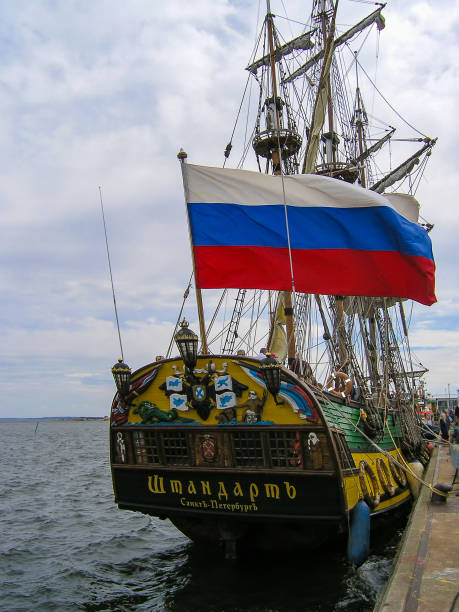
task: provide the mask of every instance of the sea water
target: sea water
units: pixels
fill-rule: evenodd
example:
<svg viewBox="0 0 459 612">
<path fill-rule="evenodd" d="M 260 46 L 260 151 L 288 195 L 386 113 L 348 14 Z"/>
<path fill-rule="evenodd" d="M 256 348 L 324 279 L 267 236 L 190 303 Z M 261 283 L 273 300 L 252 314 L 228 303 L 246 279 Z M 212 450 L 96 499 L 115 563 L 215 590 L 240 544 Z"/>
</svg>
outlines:
<svg viewBox="0 0 459 612">
<path fill-rule="evenodd" d="M 153 610 L 223 612 L 251 611 L 255 612 L 314 611 L 370 611 L 390 574 L 400 532 L 387 544 L 376 549 L 370 558 L 356 571 L 348 566 L 341 551 L 307 550 L 299 556 L 280 555 L 275 557 L 257 556 L 228 563 L 219 555 L 198 549 L 168 522 L 136 513 L 118 510 L 114 502 L 109 464 L 108 425 L 106 421 L 27 420 L 22 421 L 0 421 L 0 610 L 9 612 L 56 611 L 149 611 Z"/>
</svg>

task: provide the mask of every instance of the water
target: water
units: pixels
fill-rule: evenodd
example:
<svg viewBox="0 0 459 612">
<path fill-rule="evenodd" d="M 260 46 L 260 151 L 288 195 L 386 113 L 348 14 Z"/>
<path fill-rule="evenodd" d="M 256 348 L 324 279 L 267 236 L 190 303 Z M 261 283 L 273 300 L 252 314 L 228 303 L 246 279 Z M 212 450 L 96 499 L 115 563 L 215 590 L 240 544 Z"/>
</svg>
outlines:
<svg viewBox="0 0 459 612">
<path fill-rule="evenodd" d="M 117 509 L 113 501 L 108 456 L 108 423 L 101 421 L 41 421 L 36 431 L 36 421 L 0 422 L 0 461 L 2 476 L 0 482 L 0 610 L 9 612 L 54 611 L 151 611 L 155 610 L 221 612 L 330 611 L 363 612 L 370 611 L 390 574 L 399 536 L 382 546 L 356 571 L 346 565 L 340 552 L 328 554 L 306 550 L 301 557 L 251 558 L 233 564 L 196 548 L 168 522 Z"/>
</svg>

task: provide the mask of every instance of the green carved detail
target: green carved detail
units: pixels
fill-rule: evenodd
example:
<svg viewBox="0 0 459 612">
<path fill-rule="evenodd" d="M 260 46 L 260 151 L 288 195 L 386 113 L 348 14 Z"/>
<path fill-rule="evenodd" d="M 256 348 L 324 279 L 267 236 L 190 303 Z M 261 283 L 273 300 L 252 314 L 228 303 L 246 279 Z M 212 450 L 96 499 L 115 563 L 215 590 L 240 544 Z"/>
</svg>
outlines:
<svg viewBox="0 0 459 612">
<path fill-rule="evenodd" d="M 138 406 L 133 409 L 133 414 L 138 414 L 142 420 L 142 424 L 150 424 L 164 422 L 177 422 L 186 423 L 195 422 L 194 419 L 187 418 L 179 416 L 177 409 L 172 409 L 168 411 L 164 411 L 160 409 L 153 403 L 147 401 L 143 401 Z"/>
</svg>

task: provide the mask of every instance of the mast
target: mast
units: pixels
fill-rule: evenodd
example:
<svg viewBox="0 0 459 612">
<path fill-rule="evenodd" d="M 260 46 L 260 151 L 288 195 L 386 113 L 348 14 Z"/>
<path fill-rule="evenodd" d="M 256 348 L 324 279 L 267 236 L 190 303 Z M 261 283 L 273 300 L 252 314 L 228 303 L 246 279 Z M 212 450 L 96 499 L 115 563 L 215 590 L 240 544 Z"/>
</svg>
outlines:
<svg viewBox="0 0 459 612">
<path fill-rule="evenodd" d="M 327 101 L 328 123 L 328 129 L 330 134 L 333 134 L 334 130 L 334 122 L 333 113 L 332 96 L 330 70 L 329 69 L 326 75 Z M 331 46 L 331 41 L 328 41 L 327 20 L 327 14 L 325 8 L 326 0 L 321 0 L 322 4 L 321 19 L 323 42 L 324 40 L 324 46 Z M 331 145 L 329 154 L 331 158 L 326 161 L 332 162 L 336 161 L 335 148 Z M 336 13 L 338 2 L 338 0 L 336 0 L 335 12 Z M 330 48 L 328 53 L 332 53 Z M 334 24 L 334 17 L 333 22 Z"/>
<path fill-rule="evenodd" d="M 362 159 L 359 170 L 360 174 L 360 184 L 365 189 L 367 184 L 366 169 L 363 161 L 366 149 L 365 136 L 365 127 L 368 123 L 366 112 L 364 107 L 359 85 L 359 79 L 357 57 L 357 52 L 355 52 L 356 82 L 356 95 L 353 122 L 357 130 L 357 136 L 359 155 L 359 159 Z M 376 325 L 374 309 L 372 309 L 368 318 L 368 322 L 369 340 L 367 350 L 368 365 L 370 374 L 371 388 L 373 392 L 377 391 L 379 385 L 378 366 L 378 354 L 376 349 L 377 345 Z"/>
<path fill-rule="evenodd" d="M 272 158 L 273 174 L 278 175 L 282 175 L 282 155 L 280 137 L 281 132 L 280 111 L 282 107 L 278 93 L 276 73 L 276 60 L 275 58 L 273 16 L 270 9 L 270 0 L 267 0 L 267 28 L 270 53 L 270 60 L 272 89 L 275 111 L 278 146 L 272 150 Z M 292 295 L 290 291 L 283 292 L 284 298 L 284 306 L 286 330 L 287 342 L 287 353 L 289 362 L 295 359 L 296 355 L 296 350 L 294 321 L 292 301 Z"/>
<path fill-rule="evenodd" d="M 287 175 L 302 172 L 328 176 L 380 192 L 390 184 L 409 174 L 421 155 L 428 155 L 435 141 L 416 139 L 424 147 L 400 166 L 398 157 L 393 170 L 387 173 L 387 166 L 392 164 L 392 150 L 385 158 L 385 168 L 376 165 L 376 154 L 392 139 L 395 129 L 385 121 L 370 121 L 365 109 L 362 73 L 358 60 L 358 52 L 354 52 L 355 72 L 354 101 L 346 82 L 340 68 L 345 65 L 350 41 L 371 28 L 380 30 L 384 27 L 383 4 L 378 3 L 375 11 L 341 34 L 335 30 L 338 0 L 313 0 L 312 20 L 303 32 L 290 40 L 282 38 L 267 0 L 267 11 L 256 54 L 252 56 L 246 68 L 255 79 L 259 88 L 258 107 L 252 144 L 260 171 L 279 176 L 279 180 Z M 387 309 L 398 301 L 358 296 L 296 294 L 281 290 L 269 316 L 270 335 L 267 343 L 265 329 L 259 331 L 259 341 L 281 356 L 286 353 L 274 348 L 274 334 L 277 338 L 277 346 L 287 348 L 290 366 L 293 358 L 308 361 L 313 381 L 322 380 L 332 369 L 341 368 L 354 379 L 370 413 L 389 391 L 394 406 L 394 391 L 404 399 L 406 392 L 400 388 L 398 374 L 386 376 L 398 368 L 397 357 L 390 358 L 398 350 L 403 363 L 406 358 L 403 348 L 390 336 L 399 333 L 397 325 L 392 332 L 387 316 L 399 315 Z M 241 322 L 241 328 L 247 323 L 241 319 L 240 302 L 237 298 L 230 334 L 234 334 L 235 322 Z M 394 197 L 394 205 L 404 211 L 405 201 Z M 406 201 L 406 211 L 412 211 Z"/>
<path fill-rule="evenodd" d="M 277 62 L 282 59 L 273 20 L 273 16 L 270 10 L 270 1 L 267 0 L 267 14 L 265 19 L 266 35 L 269 54 L 247 67 L 248 71 L 255 75 L 257 67 L 268 67 L 269 71 L 268 79 L 271 91 L 263 90 L 262 84 L 266 82 L 263 78 L 257 80 L 260 87 L 260 93 L 258 113 L 252 145 L 257 157 L 266 159 L 266 173 L 271 165 L 273 174 L 280 175 L 282 171 L 286 174 L 292 174 L 298 166 L 296 157 L 302 145 L 302 140 L 297 131 L 296 126 L 288 100 L 288 95 L 285 84 L 278 85 L 276 69 Z M 298 37 L 304 41 L 300 44 L 300 48 L 308 48 L 311 43 L 309 33 L 306 38 Z M 285 53 L 290 52 L 298 47 L 295 45 L 284 45 Z M 264 126 L 260 123 L 264 118 Z"/>
<path fill-rule="evenodd" d="M 345 372 L 348 368 L 349 355 L 347 347 L 346 328 L 346 323 L 344 309 L 344 296 L 336 295 L 335 298 L 335 309 L 334 332 L 336 336 L 337 342 L 336 341 L 338 352 L 338 360 L 337 369 Z"/>
<path fill-rule="evenodd" d="M 357 129 L 357 133 L 359 152 L 359 158 L 363 158 L 364 152 L 364 123 L 367 124 L 367 116 L 363 104 L 360 91 L 357 58 L 357 52 L 355 52 L 356 78 L 356 101 L 354 113 L 354 123 Z M 366 179 L 365 166 L 362 162 L 360 169 L 360 183 L 365 189 L 366 185 Z"/>
<path fill-rule="evenodd" d="M 310 173 L 314 172 L 320 139 L 320 135 L 325 119 L 325 110 L 327 109 L 329 129 L 328 133 L 323 135 L 327 153 L 327 165 L 333 164 L 334 155 L 333 151 L 337 143 L 333 129 L 333 112 L 330 91 L 331 87 L 330 76 L 330 70 L 333 57 L 333 43 L 336 15 L 336 10 L 338 2 L 333 10 L 332 18 L 329 30 L 327 30 L 327 23 L 325 7 L 326 0 L 320 0 L 321 8 L 321 12 L 318 16 L 322 24 L 322 34 L 324 50 L 323 55 L 323 61 L 319 83 L 312 116 L 311 123 L 302 170 L 302 173 Z"/>
<path fill-rule="evenodd" d="M 325 143 L 326 151 L 326 162 L 333 166 L 336 162 L 336 147 L 339 142 L 338 136 L 334 130 L 334 123 L 331 78 L 330 73 L 333 60 L 334 43 L 333 39 L 334 35 L 337 9 L 339 0 L 336 0 L 334 8 L 332 2 L 332 19 L 329 31 L 327 29 L 327 14 L 325 10 L 326 0 L 321 0 L 322 4 L 322 12 L 321 16 L 322 24 L 322 32 L 325 50 L 324 57 L 324 62 L 328 54 L 330 55 L 329 64 L 326 74 L 327 103 L 328 123 L 328 133 L 322 135 L 322 139 Z M 348 367 L 349 354 L 348 356 L 343 296 L 336 295 L 335 300 L 336 309 L 335 316 L 335 331 L 337 338 L 339 366 L 339 370 L 347 371 Z"/>
<path fill-rule="evenodd" d="M 326 163 L 327 168 L 334 168 L 336 163 L 336 147 L 339 142 L 338 136 L 334 131 L 333 105 L 330 74 L 333 57 L 335 24 L 338 1 L 331 7 L 332 15 L 330 25 L 328 23 L 328 14 L 326 8 L 326 0 L 319 0 L 319 11 L 317 17 L 320 21 L 324 51 L 323 56 L 323 62 L 318 89 L 311 122 L 311 130 L 306 149 L 302 171 L 304 173 L 315 172 L 316 160 L 320 138 L 320 133 L 325 120 L 325 107 L 327 112 L 328 122 L 328 132 L 322 135 L 321 140 L 325 143 Z M 343 296 L 336 295 L 334 302 L 334 310 L 333 333 L 337 350 L 337 369 L 344 370 L 347 366 L 349 359 L 347 344 Z"/>
<path fill-rule="evenodd" d="M 272 83 L 272 90 L 274 102 L 277 134 L 280 135 L 280 117 L 279 112 L 277 84 L 276 73 L 276 66 L 274 49 L 273 30 L 273 16 L 270 9 L 270 0 L 267 0 L 267 17 L 268 37 L 270 52 L 271 79 Z M 278 148 L 272 151 L 273 174 L 277 175 L 281 175 L 281 159 L 280 142 Z"/>
</svg>

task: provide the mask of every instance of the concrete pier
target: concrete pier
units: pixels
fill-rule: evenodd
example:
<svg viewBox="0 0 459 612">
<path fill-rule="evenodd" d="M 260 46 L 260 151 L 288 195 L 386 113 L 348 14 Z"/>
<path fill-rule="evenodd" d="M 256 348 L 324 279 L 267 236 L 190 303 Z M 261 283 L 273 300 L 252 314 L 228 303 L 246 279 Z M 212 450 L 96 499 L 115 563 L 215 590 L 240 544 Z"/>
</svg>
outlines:
<svg viewBox="0 0 459 612">
<path fill-rule="evenodd" d="M 376 612 L 459 612 L 459 475 L 452 490 L 449 494 L 446 503 L 431 503 L 431 490 L 423 486 L 418 499 L 414 506 L 397 556 L 393 573 L 375 608 Z M 449 447 L 443 445 L 435 449 L 424 479 L 427 483 L 433 484 L 441 482 L 452 484 L 456 469 L 453 463 Z"/>
</svg>

